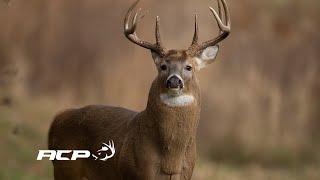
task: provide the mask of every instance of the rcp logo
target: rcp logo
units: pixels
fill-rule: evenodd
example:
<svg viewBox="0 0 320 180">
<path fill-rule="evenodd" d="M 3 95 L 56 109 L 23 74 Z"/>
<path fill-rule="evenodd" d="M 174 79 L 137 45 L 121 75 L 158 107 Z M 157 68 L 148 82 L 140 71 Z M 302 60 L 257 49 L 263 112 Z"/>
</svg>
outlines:
<svg viewBox="0 0 320 180">
<path fill-rule="evenodd" d="M 102 161 L 105 161 L 111 158 L 115 155 L 115 150 L 114 143 L 112 140 L 107 143 L 109 144 L 103 143 L 101 144 L 103 144 L 101 148 L 97 152 L 98 155 L 92 154 L 87 150 L 39 150 L 38 157 L 37 155 L 37 160 L 42 160 L 42 158 L 47 157 L 50 159 L 48 160 L 76 160 L 80 158 L 88 158 L 91 156 L 96 160 L 98 159 Z M 72 153 L 72 155 L 70 159 L 68 157 L 64 157 L 61 155 L 66 154 L 70 154 L 68 153 Z M 106 155 L 103 157 L 99 157 L 103 154 L 102 153 Z"/>
</svg>

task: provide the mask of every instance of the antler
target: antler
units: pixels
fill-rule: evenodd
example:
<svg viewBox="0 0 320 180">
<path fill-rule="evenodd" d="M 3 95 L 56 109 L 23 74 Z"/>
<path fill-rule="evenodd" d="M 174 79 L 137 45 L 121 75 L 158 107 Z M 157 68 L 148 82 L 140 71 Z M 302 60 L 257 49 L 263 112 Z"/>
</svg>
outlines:
<svg viewBox="0 0 320 180">
<path fill-rule="evenodd" d="M 197 14 L 195 14 L 195 30 L 193 40 L 191 46 L 189 47 L 189 51 L 193 54 L 194 54 L 210 46 L 213 46 L 217 44 L 223 40 L 230 34 L 231 30 L 231 25 L 230 16 L 226 1 L 224 0 L 218 0 L 218 4 L 219 14 L 217 14 L 215 10 L 211 7 L 209 7 L 217 22 L 220 30 L 220 32 L 219 36 L 213 39 L 209 40 L 205 42 L 200 45 L 198 45 L 198 29 Z M 225 19 L 226 21 L 226 25 L 223 24 L 223 19 L 221 3 L 220 1 L 222 1 L 223 8 L 224 12 Z"/>
<path fill-rule="evenodd" d="M 136 6 L 140 0 L 137 0 L 129 9 L 126 15 L 124 22 L 124 33 L 127 38 L 134 43 L 142 47 L 149 49 L 154 52 L 158 53 L 158 54 L 163 56 L 165 53 L 165 49 L 162 44 L 161 41 L 159 29 L 159 23 L 160 19 L 157 15 L 156 22 L 155 34 L 156 38 L 156 44 L 154 44 L 141 40 L 136 34 L 136 29 L 140 20 L 142 20 L 144 16 L 148 13 L 148 11 L 146 12 L 141 16 L 137 19 L 138 15 L 138 14 L 141 10 L 141 8 L 136 12 L 133 18 L 131 27 L 129 27 L 129 21 L 131 14 L 133 10 Z"/>
</svg>

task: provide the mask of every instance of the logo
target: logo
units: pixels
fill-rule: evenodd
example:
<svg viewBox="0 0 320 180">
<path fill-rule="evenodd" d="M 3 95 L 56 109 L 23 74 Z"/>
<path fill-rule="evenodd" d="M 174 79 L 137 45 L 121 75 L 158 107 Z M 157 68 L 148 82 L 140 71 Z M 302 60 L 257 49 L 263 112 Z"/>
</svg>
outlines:
<svg viewBox="0 0 320 180">
<path fill-rule="evenodd" d="M 103 143 L 101 144 L 103 144 L 101 148 L 97 152 L 98 155 L 92 154 L 91 154 L 89 150 L 39 150 L 38 157 L 37 155 L 37 160 L 42 160 L 42 158 L 47 157 L 50 159 L 48 160 L 76 160 L 80 158 L 88 158 L 91 156 L 96 160 L 98 159 L 102 161 L 105 161 L 111 158 L 115 155 L 115 150 L 114 143 L 112 140 L 107 143 L 109 144 Z M 70 159 L 67 157 L 61 156 L 64 154 L 70 154 L 68 153 L 72 153 L 72 155 Z M 102 155 L 105 154 L 105 156 L 100 158 L 101 154 Z"/>
</svg>

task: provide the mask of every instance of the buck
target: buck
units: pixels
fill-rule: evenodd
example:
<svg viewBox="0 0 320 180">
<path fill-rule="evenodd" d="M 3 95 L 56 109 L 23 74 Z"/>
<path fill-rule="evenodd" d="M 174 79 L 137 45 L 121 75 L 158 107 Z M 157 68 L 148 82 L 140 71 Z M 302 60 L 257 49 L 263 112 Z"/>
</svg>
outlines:
<svg viewBox="0 0 320 180">
<path fill-rule="evenodd" d="M 139 113 L 124 108 L 98 105 L 92 105 L 77 109 L 68 110 L 56 116 L 49 131 L 49 150 L 87 150 L 94 152 L 101 147 L 101 143 L 112 139 L 115 147 L 115 156 L 105 161 L 96 160 L 92 157 L 85 159 L 78 159 L 74 161 L 61 161 L 53 160 L 54 170 L 54 179 L 59 180 L 78 180 L 82 179 L 97 180 L 107 179 L 114 180 L 174 180 L 191 179 L 196 159 L 196 134 L 200 116 L 200 92 L 196 72 L 213 62 L 216 57 L 219 48 L 218 44 L 230 34 L 231 28 L 229 12 L 225 0 L 218 0 L 219 13 L 210 7 L 212 13 L 216 20 L 220 30 L 218 36 L 201 44 L 198 44 L 198 30 L 197 15 L 195 15 L 195 29 L 191 46 L 186 50 L 166 50 L 161 41 L 159 29 L 159 17 L 156 18 L 155 34 L 156 40 L 155 44 L 144 41 L 137 36 L 136 31 L 139 22 L 145 15 L 138 17 L 139 9 L 130 21 L 132 12 L 140 0 L 137 0 L 129 9 L 124 21 L 124 34 L 132 42 L 144 48 L 151 50 L 152 57 L 156 66 L 158 73 L 151 86 L 145 111 Z"/>
</svg>

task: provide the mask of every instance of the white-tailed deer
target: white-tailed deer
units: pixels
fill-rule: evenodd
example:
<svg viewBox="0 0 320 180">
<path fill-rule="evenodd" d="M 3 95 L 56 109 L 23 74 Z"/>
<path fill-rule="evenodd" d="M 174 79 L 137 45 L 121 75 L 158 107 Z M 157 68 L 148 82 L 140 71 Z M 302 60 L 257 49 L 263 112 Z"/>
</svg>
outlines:
<svg viewBox="0 0 320 180">
<path fill-rule="evenodd" d="M 198 33 L 197 16 L 195 16 L 195 31 L 191 46 L 186 50 L 172 50 L 166 51 L 161 42 L 159 30 L 159 20 L 157 16 L 155 32 L 156 43 L 154 44 L 141 40 L 136 34 L 137 25 L 144 15 L 137 19 L 139 11 L 134 15 L 131 25 L 130 17 L 133 10 L 139 1 L 138 0 L 128 10 L 124 23 L 124 34 L 130 41 L 151 51 L 158 73 L 151 86 L 146 109 L 140 113 L 122 108 L 98 105 L 87 106 L 79 109 L 68 110 L 56 116 L 49 131 L 49 150 L 88 150 L 92 153 L 97 152 L 103 142 L 113 140 L 115 151 L 114 156 L 105 161 L 95 160 L 98 158 L 79 159 L 75 161 L 53 161 L 54 169 L 54 176 L 56 180 L 78 180 L 82 179 L 97 180 L 172 180 L 191 179 L 196 157 L 196 134 L 200 116 L 200 92 L 198 82 L 195 73 L 207 65 L 213 62 L 218 52 L 218 43 L 225 39 L 230 33 L 230 17 L 225 0 L 218 0 L 219 13 L 210 7 L 211 11 L 217 22 L 220 30 L 218 37 L 198 45 Z M 226 21 L 224 25 L 223 18 Z"/>
</svg>

